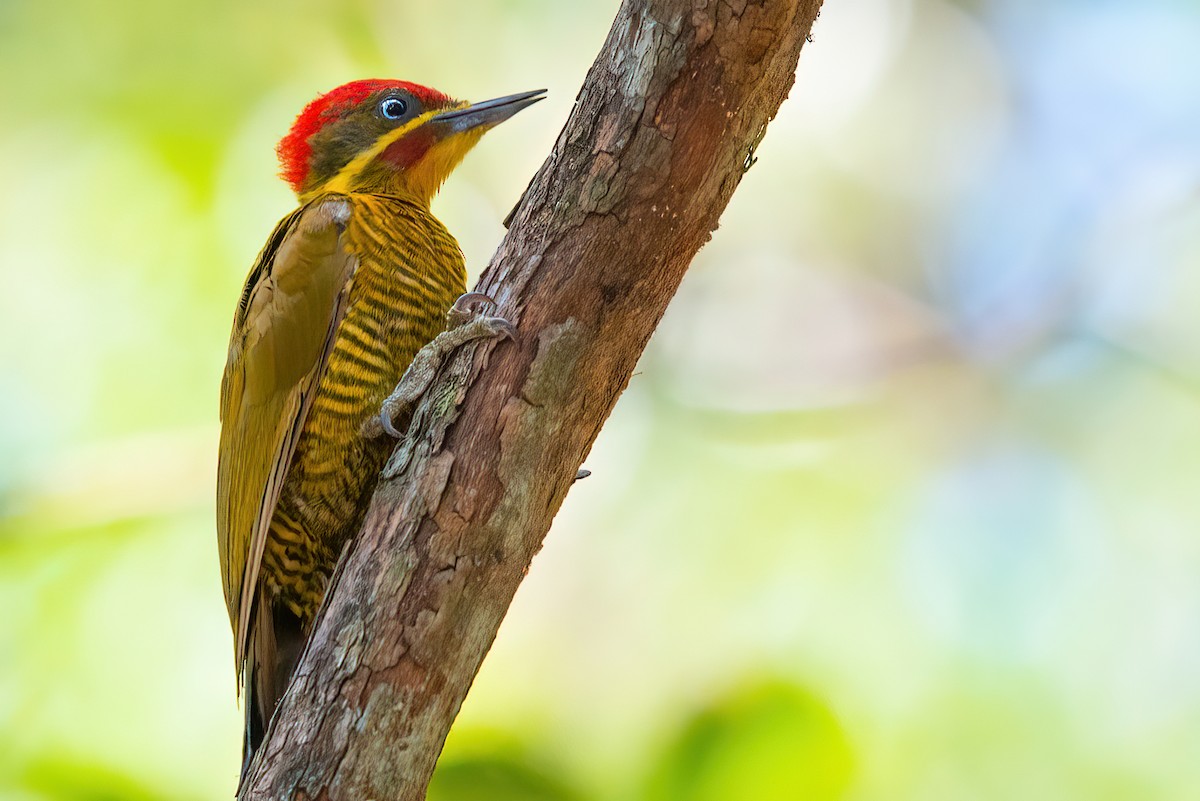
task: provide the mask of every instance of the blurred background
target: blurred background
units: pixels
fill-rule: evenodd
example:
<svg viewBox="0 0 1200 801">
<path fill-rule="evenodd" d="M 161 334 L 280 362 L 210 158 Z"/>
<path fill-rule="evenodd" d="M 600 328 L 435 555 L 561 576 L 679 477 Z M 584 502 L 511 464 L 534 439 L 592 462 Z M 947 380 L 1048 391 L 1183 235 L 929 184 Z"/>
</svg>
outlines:
<svg viewBox="0 0 1200 801">
<path fill-rule="evenodd" d="M 431 801 L 699 801 L 1200 798 L 1200 53 L 1200 7 L 1192 0 L 830 0 L 801 59 L 797 82 L 712 241 L 701 253 L 586 465 L 595 475 L 574 487 L 510 612 L 446 747 Z M 405 77 L 475 100 L 548 85 L 551 99 L 488 135 L 434 202 L 478 274 L 504 231 L 500 223 L 549 149 L 618 6 L 617 0 L 407 0 L 132 2 L 3 0 L 0 4 L 0 412 L 0 799 L 199 800 L 231 798 L 240 758 L 240 720 L 212 527 L 217 392 L 233 307 L 252 258 L 293 200 L 276 173 L 272 147 L 310 97 L 353 77 Z"/>
</svg>

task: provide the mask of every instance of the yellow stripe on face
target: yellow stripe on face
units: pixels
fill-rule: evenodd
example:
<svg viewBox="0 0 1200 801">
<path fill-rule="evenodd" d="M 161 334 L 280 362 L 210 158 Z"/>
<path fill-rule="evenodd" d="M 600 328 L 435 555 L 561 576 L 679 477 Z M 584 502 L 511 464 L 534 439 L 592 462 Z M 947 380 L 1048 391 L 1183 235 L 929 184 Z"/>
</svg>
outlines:
<svg viewBox="0 0 1200 801">
<path fill-rule="evenodd" d="M 462 102 L 450 107 L 443 107 L 427 111 L 399 127 L 387 132 L 343 167 L 337 174 L 323 184 L 306 193 L 300 198 L 303 203 L 321 194 L 328 193 L 348 194 L 354 192 L 357 186 L 359 176 L 390 146 L 437 116 L 451 110 L 468 107 L 469 103 Z"/>
</svg>

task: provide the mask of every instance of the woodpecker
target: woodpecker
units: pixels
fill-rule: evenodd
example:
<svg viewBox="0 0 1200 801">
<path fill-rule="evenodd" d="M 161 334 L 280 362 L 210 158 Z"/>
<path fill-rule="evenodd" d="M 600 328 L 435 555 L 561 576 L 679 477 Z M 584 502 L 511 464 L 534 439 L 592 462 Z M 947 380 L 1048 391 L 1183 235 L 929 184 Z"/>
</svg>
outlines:
<svg viewBox="0 0 1200 801">
<path fill-rule="evenodd" d="M 217 488 L 217 536 L 224 591 L 235 639 L 235 663 L 246 711 L 243 778 L 298 660 L 340 553 L 359 526 L 392 443 L 364 432 L 419 350 L 442 330 L 447 311 L 466 290 L 464 257 L 455 239 L 430 211 L 430 201 L 449 174 L 486 131 L 544 97 L 544 90 L 520 93 L 471 105 L 426 87 L 399 80 L 361 80 L 342 85 L 307 104 L 277 148 L 282 177 L 293 187 L 300 204 L 276 226 L 250 271 L 236 309 L 220 396 L 221 427 Z"/>
</svg>

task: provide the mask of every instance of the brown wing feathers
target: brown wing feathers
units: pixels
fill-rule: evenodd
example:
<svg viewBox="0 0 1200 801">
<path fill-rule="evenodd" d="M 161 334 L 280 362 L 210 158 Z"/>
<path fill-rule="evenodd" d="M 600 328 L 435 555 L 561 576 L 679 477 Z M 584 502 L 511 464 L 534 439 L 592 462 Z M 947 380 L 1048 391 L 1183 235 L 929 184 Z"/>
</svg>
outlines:
<svg viewBox="0 0 1200 801">
<path fill-rule="evenodd" d="M 315 386 L 342 314 L 355 261 L 340 244 L 350 206 L 342 199 L 324 199 L 305 207 L 283 221 L 271 241 L 277 248 L 265 248 L 243 294 L 244 309 L 235 322 L 223 384 L 221 417 L 222 431 L 218 475 L 218 534 L 227 602 L 236 633 L 235 657 L 239 671 L 246 654 L 246 642 L 259 564 L 271 516 Z"/>
</svg>

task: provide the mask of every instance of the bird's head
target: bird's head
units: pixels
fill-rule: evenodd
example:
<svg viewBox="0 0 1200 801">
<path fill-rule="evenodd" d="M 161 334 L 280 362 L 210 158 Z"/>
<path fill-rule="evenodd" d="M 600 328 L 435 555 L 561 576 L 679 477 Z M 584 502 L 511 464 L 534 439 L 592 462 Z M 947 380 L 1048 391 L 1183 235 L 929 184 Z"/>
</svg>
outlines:
<svg viewBox="0 0 1200 801">
<path fill-rule="evenodd" d="M 401 195 L 426 206 L 447 176 L 486 131 L 544 97 L 544 90 L 522 93 L 475 104 L 455 100 L 436 90 L 399 80 L 360 80 L 342 85 L 308 103 L 277 148 L 282 175 L 303 202 L 324 192 L 374 192 Z"/>
</svg>

